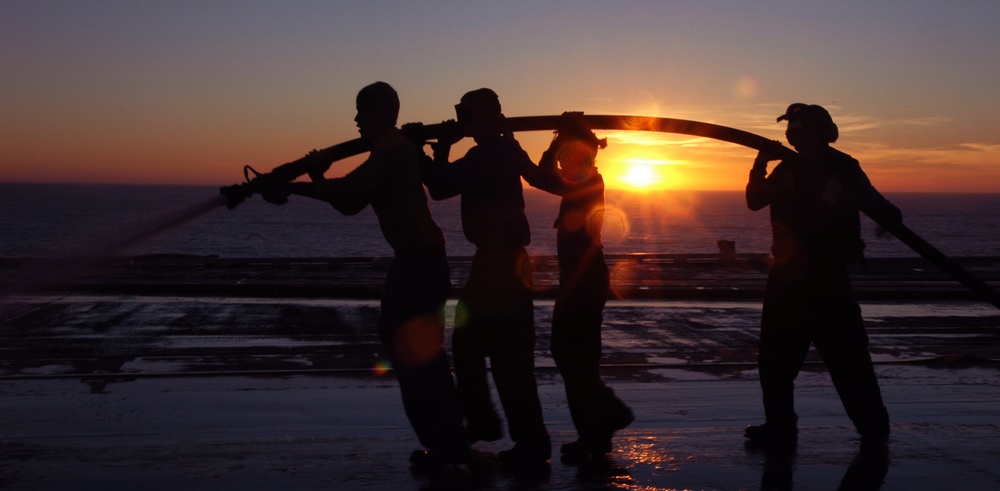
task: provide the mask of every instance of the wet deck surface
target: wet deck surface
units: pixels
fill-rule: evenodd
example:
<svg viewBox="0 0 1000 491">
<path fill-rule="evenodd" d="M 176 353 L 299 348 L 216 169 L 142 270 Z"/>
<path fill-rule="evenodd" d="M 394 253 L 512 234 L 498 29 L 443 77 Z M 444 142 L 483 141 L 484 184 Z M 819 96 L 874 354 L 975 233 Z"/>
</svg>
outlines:
<svg viewBox="0 0 1000 491">
<path fill-rule="evenodd" d="M 776 489 L 836 489 L 844 478 L 859 480 L 850 489 L 914 490 L 996 489 L 1000 482 L 997 410 L 1000 399 L 996 367 L 878 367 L 893 423 L 888 455 L 860 455 L 860 447 L 822 373 L 804 373 L 797 394 L 802 421 L 798 450 L 792 456 L 744 449 L 740 427 L 760 419 L 757 384 L 704 370 L 657 369 L 655 381 L 614 380 L 614 388 L 636 411 L 637 421 L 616 438 L 615 451 L 605 465 L 581 467 L 554 462 L 546 474 L 522 476 L 506 473 L 489 453 L 509 446 L 509 442 L 477 446 L 483 454 L 470 480 L 436 481 L 411 473 L 405 459 L 417 445 L 403 418 L 394 384 L 386 379 L 337 375 L 269 377 L 226 376 L 146 379 L 109 385 L 98 395 L 76 381 L 61 379 L 0 382 L 4 396 L 1 483 L 9 489 L 408 489 L 463 486 L 490 489 L 676 489 L 709 490 Z M 558 379 L 546 374 L 539 376 L 546 419 L 556 445 L 574 439 Z"/>
<path fill-rule="evenodd" d="M 863 301 L 877 371 L 892 421 L 892 437 L 887 454 L 863 452 L 823 368 L 814 357 L 797 382 L 800 442 L 794 454 L 745 449 L 741 429 L 762 419 L 754 357 L 760 300 L 689 294 L 670 300 L 614 300 L 607 305 L 605 328 L 605 379 L 636 412 L 636 423 L 620 433 L 607 463 L 581 467 L 554 460 L 546 473 L 514 475 L 495 463 L 495 452 L 511 446 L 509 440 L 477 445 L 479 456 L 470 476 L 435 480 L 411 472 L 406 458 L 418 445 L 405 419 L 393 375 L 373 370 L 383 357 L 372 327 L 379 313 L 375 300 L 321 297 L 322 289 L 300 296 L 207 295 L 198 290 L 184 295 L 183 271 L 163 274 L 171 295 L 145 295 L 143 287 L 101 291 L 115 275 L 90 276 L 93 288 L 7 293 L 0 300 L 0 489 L 634 489 L 737 490 L 782 489 L 970 490 L 1000 488 L 1000 311 L 988 304 L 921 294 L 906 302 L 885 298 Z M 551 300 L 536 301 L 538 381 L 554 448 L 575 438 L 560 379 L 548 354 Z M 241 275 L 245 283 L 274 281 L 273 270 L 206 268 L 201 275 Z M 687 264 L 684 291 L 720 287 L 718 268 L 693 277 Z M 147 272 L 129 273 L 132 286 L 152 279 Z M 277 268 L 296 282 L 302 275 Z M 747 285 L 761 279 L 748 271 Z M 218 280 L 229 289 L 236 280 Z"/>
<path fill-rule="evenodd" d="M 636 422 L 617 437 L 614 452 L 605 464 L 581 467 L 554 461 L 546 474 L 524 476 L 509 473 L 495 463 L 495 452 L 511 445 L 508 440 L 476 446 L 481 453 L 470 477 L 434 481 L 411 472 L 406 458 L 418 445 L 404 418 L 394 380 L 371 370 L 382 356 L 371 327 L 378 310 L 374 300 L 77 295 L 7 297 L 0 362 L 0 485 L 12 489 L 372 489 L 482 488 L 487 489 L 680 489 L 703 490 L 784 489 L 837 489 L 846 478 L 849 489 L 993 489 L 1000 486 L 1000 376 L 1000 310 L 974 302 L 865 303 L 876 367 L 892 419 L 892 439 L 887 455 L 859 454 L 859 444 L 821 365 L 812 363 L 800 377 L 796 396 L 802 425 L 796 453 L 776 454 L 743 448 L 742 427 L 762 419 L 753 350 L 759 303 L 751 301 L 612 301 L 607 309 L 605 379 L 636 412 Z M 547 354 L 550 301 L 537 301 L 539 384 L 554 448 L 575 438 L 564 400 L 562 383 Z"/>
</svg>

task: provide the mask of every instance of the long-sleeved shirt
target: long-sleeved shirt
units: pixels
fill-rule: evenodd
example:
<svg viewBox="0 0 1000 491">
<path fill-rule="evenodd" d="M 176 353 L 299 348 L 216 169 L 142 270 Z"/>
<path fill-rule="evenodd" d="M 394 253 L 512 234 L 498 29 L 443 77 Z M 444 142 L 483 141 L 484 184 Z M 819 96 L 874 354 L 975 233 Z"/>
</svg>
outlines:
<svg viewBox="0 0 1000 491">
<path fill-rule="evenodd" d="M 781 161 L 768 176 L 765 169 L 755 168 L 751 171 L 746 189 L 746 198 L 749 209 L 756 211 L 770 205 L 773 238 L 772 253 L 777 262 L 804 264 L 811 269 L 843 268 L 861 257 L 864 244 L 861 240 L 859 210 L 881 224 L 901 221 L 901 212 L 874 188 L 856 159 L 829 146 L 817 161 L 808 161 L 801 159 Z"/>
<path fill-rule="evenodd" d="M 441 200 L 461 195 L 461 213 L 463 229 L 466 238 L 478 248 L 497 247 L 522 247 L 530 244 L 530 228 L 524 212 L 525 206 L 520 175 L 521 151 L 518 144 L 498 136 L 479 143 L 468 151 L 465 156 L 451 163 L 425 159 L 424 182 L 433 200 Z"/>
<path fill-rule="evenodd" d="M 592 257 L 595 253 L 602 250 L 601 234 L 605 201 L 605 187 L 603 178 L 595 167 L 591 167 L 585 175 L 573 180 L 563 178 L 556 169 L 554 151 L 549 148 L 543 155 L 537 166 L 524 156 L 521 167 L 521 174 L 531 186 L 561 197 L 559 213 L 555 226 L 557 230 L 557 252 L 560 262 L 574 262 L 584 258 Z"/>
<path fill-rule="evenodd" d="M 356 214 L 370 204 L 378 218 L 381 230 L 388 243 L 397 252 L 443 247 L 445 241 L 442 231 L 432 218 L 420 176 L 420 155 L 409 139 L 396 128 L 373 141 L 369 158 L 345 176 L 315 183 L 323 190 L 323 198 L 344 214 Z"/>
</svg>

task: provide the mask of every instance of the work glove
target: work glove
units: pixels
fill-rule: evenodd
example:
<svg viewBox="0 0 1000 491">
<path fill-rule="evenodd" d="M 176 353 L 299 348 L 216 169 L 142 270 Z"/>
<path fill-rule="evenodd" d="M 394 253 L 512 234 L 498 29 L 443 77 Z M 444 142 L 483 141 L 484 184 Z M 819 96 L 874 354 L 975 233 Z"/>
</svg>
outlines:
<svg viewBox="0 0 1000 491">
<path fill-rule="evenodd" d="M 418 122 L 404 123 L 400 129 L 404 134 L 412 143 L 417 150 L 422 152 L 426 141 L 422 136 L 424 133 L 424 127 L 423 123 Z"/>
<path fill-rule="evenodd" d="M 780 160 L 780 158 L 772 155 L 763 150 L 760 150 L 753 163 L 752 172 L 762 172 L 766 173 L 769 161 Z"/>
<path fill-rule="evenodd" d="M 266 180 L 257 183 L 257 188 L 262 198 L 266 201 L 273 204 L 282 205 L 288 202 L 288 198 L 290 194 L 287 184 L 283 183 L 271 182 Z"/>
</svg>

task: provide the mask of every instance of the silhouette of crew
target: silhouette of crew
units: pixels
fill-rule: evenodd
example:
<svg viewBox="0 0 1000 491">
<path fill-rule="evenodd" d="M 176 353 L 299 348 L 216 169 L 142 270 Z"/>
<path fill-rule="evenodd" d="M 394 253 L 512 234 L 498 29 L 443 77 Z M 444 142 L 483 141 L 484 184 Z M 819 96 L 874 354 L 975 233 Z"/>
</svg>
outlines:
<svg viewBox="0 0 1000 491">
<path fill-rule="evenodd" d="M 458 138 L 445 135 L 432 144 L 434 159 L 425 158 L 424 181 L 433 199 L 440 200 L 461 195 L 461 219 L 465 236 L 476 248 L 466 285 L 458 304 L 452 341 L 457 383 L 470 442 L 499 440 L 502 436 L 502 426 L 493 404 L 487 378 L 486 361 L 488 357 L 493 378 L 515 447 L 499 453 L 502 464 L 523 467 L 547 463 L 551 455 L 551 443 L 544 422 L 534 374 L 534 348 L 536 339 L 532 295 L 532 263 L 524 247 L 530 242 L 529 224 L 524 212 L 523 192 L 519 169 L 523 152 L 513 137 L 504 137 L 504 118 L 497 94 L 488 88 L 467 92 L 455 107 L 458 121 L 464 135 L 474 138 L 475 145 L 461 158 L 449 164 L 450 147 Z"/>
<path fill-rule="evenodd" d="M 466 462 L 471 452 L 465 436 L 457 393 L 444 345 L 444 308 L 451 286 L 443 233 L 432 218 L 420 176 L 420 153 L 396 126 L 399 109 L 398 94 L 388 83 L 377 82 L 363 88 L 357 95 L 355 120 L 361 136 L 372 147 L 369 158 L 342 178 L 324 179 L 321 172 L 311 172 L 312 182 L 293 182 L 264 189 L 262 194 L 269 202 L 285 202 L 289 193 L 326 201 L 346 215 L 354 215 L 370 204 L 378 219 L 382 232 L 395 254 L 385 279 L 378 330 L 381 341 L 398 379 L 406 415 L 425 449 L 412 452 L 411 463 L 428 470 Z"/>
<path fill-rule="evenodd" d="M 754 212 L 770 205 L 773 263 L 769 271 L 762 311 L 758 364 L 765 416 L 764 424 L 746 427 L 745 435 L 751 444 L 787 444 L 796 442 L 798 417 L 793 402 L 794 381 L 802 366 L 811 342 L 821 356 L 848 415 L 865 443 L 886 443 L 890 433 L 889 421 L 868 349 L 868 338 L 859 307 L 853 295 L 847 266 L 861 259 L 864 245 L 860 235 L 859 210 L 880 223 L 900 223 L 902 213 L 874 188 L 856 159 L 829 146 L 838 139 L 838 129 L 827 110 L 820 106 L 794 103 L 777 120 L 787 120 L 786 138 L 799 154 L 795 158 L 783 160 L 767 175 L 768 162 L 776 159 L 762 150 L 754 160 L 746 190 L 747 205 Z"/>
<path fill-rule="evenodd" d="M 604 259 L 601 233 L 605 204 L 604 181 L 595 164 L 598 149 L 607 147 L 607 140 L 598 138 L 583 122 L 581 113 L 564 113 L 555 136 L 536 166 L 528 159 L 521 173 L 532 186 L 562 197 L 556 222 L 559 272 L 559 288 L 552 315 L 551 353 L 564 381 L 569 410 L 579 438 L 560 447 L 563 458 L 569 461 L 588 461 L 612 451 L 612 433 L 629 425 L 634 419 L 632 412 L 601 379 L 599 369 L 602 350 L 601 331 L 603 312 L 610 290 L 610 275 Z"/>
</svg>

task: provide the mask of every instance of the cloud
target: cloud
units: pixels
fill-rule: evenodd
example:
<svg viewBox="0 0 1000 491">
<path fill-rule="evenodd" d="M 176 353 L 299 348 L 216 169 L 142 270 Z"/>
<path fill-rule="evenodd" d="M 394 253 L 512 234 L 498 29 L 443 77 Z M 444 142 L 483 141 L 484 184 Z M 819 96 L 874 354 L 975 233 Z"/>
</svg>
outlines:
<svg viewBox="0 0 1000 491">
<path fill-rule="evenodd" d="M 881 118 L 869 115 L 855 115 L 851 114 L 843 115 L 834 114 L 834 120 L 837 124 L 841 134 L 858 133 L 878 129 L 887 129 L 909 127 L 931 128 L 942 127 L 951 122 L 952 118 L 945 116 L 930 116 L 895 118 Z"/>
<path fill-rule="evenodd" d="M 891 146 L 884 143 L 862 143 L 851 145 L 850 153 L 864 162 L 868 162 L 879 165 L 910 167 L 916 166 L 950 168 L 955 170 L 959 168 L 974 169 L 992 168 L 996 169 L 1000 161 L 1000 144 L 972 142 L 967 142 L 954 145 L 923 147 L 916 146 L 910 147 Z"/>
</svg>

